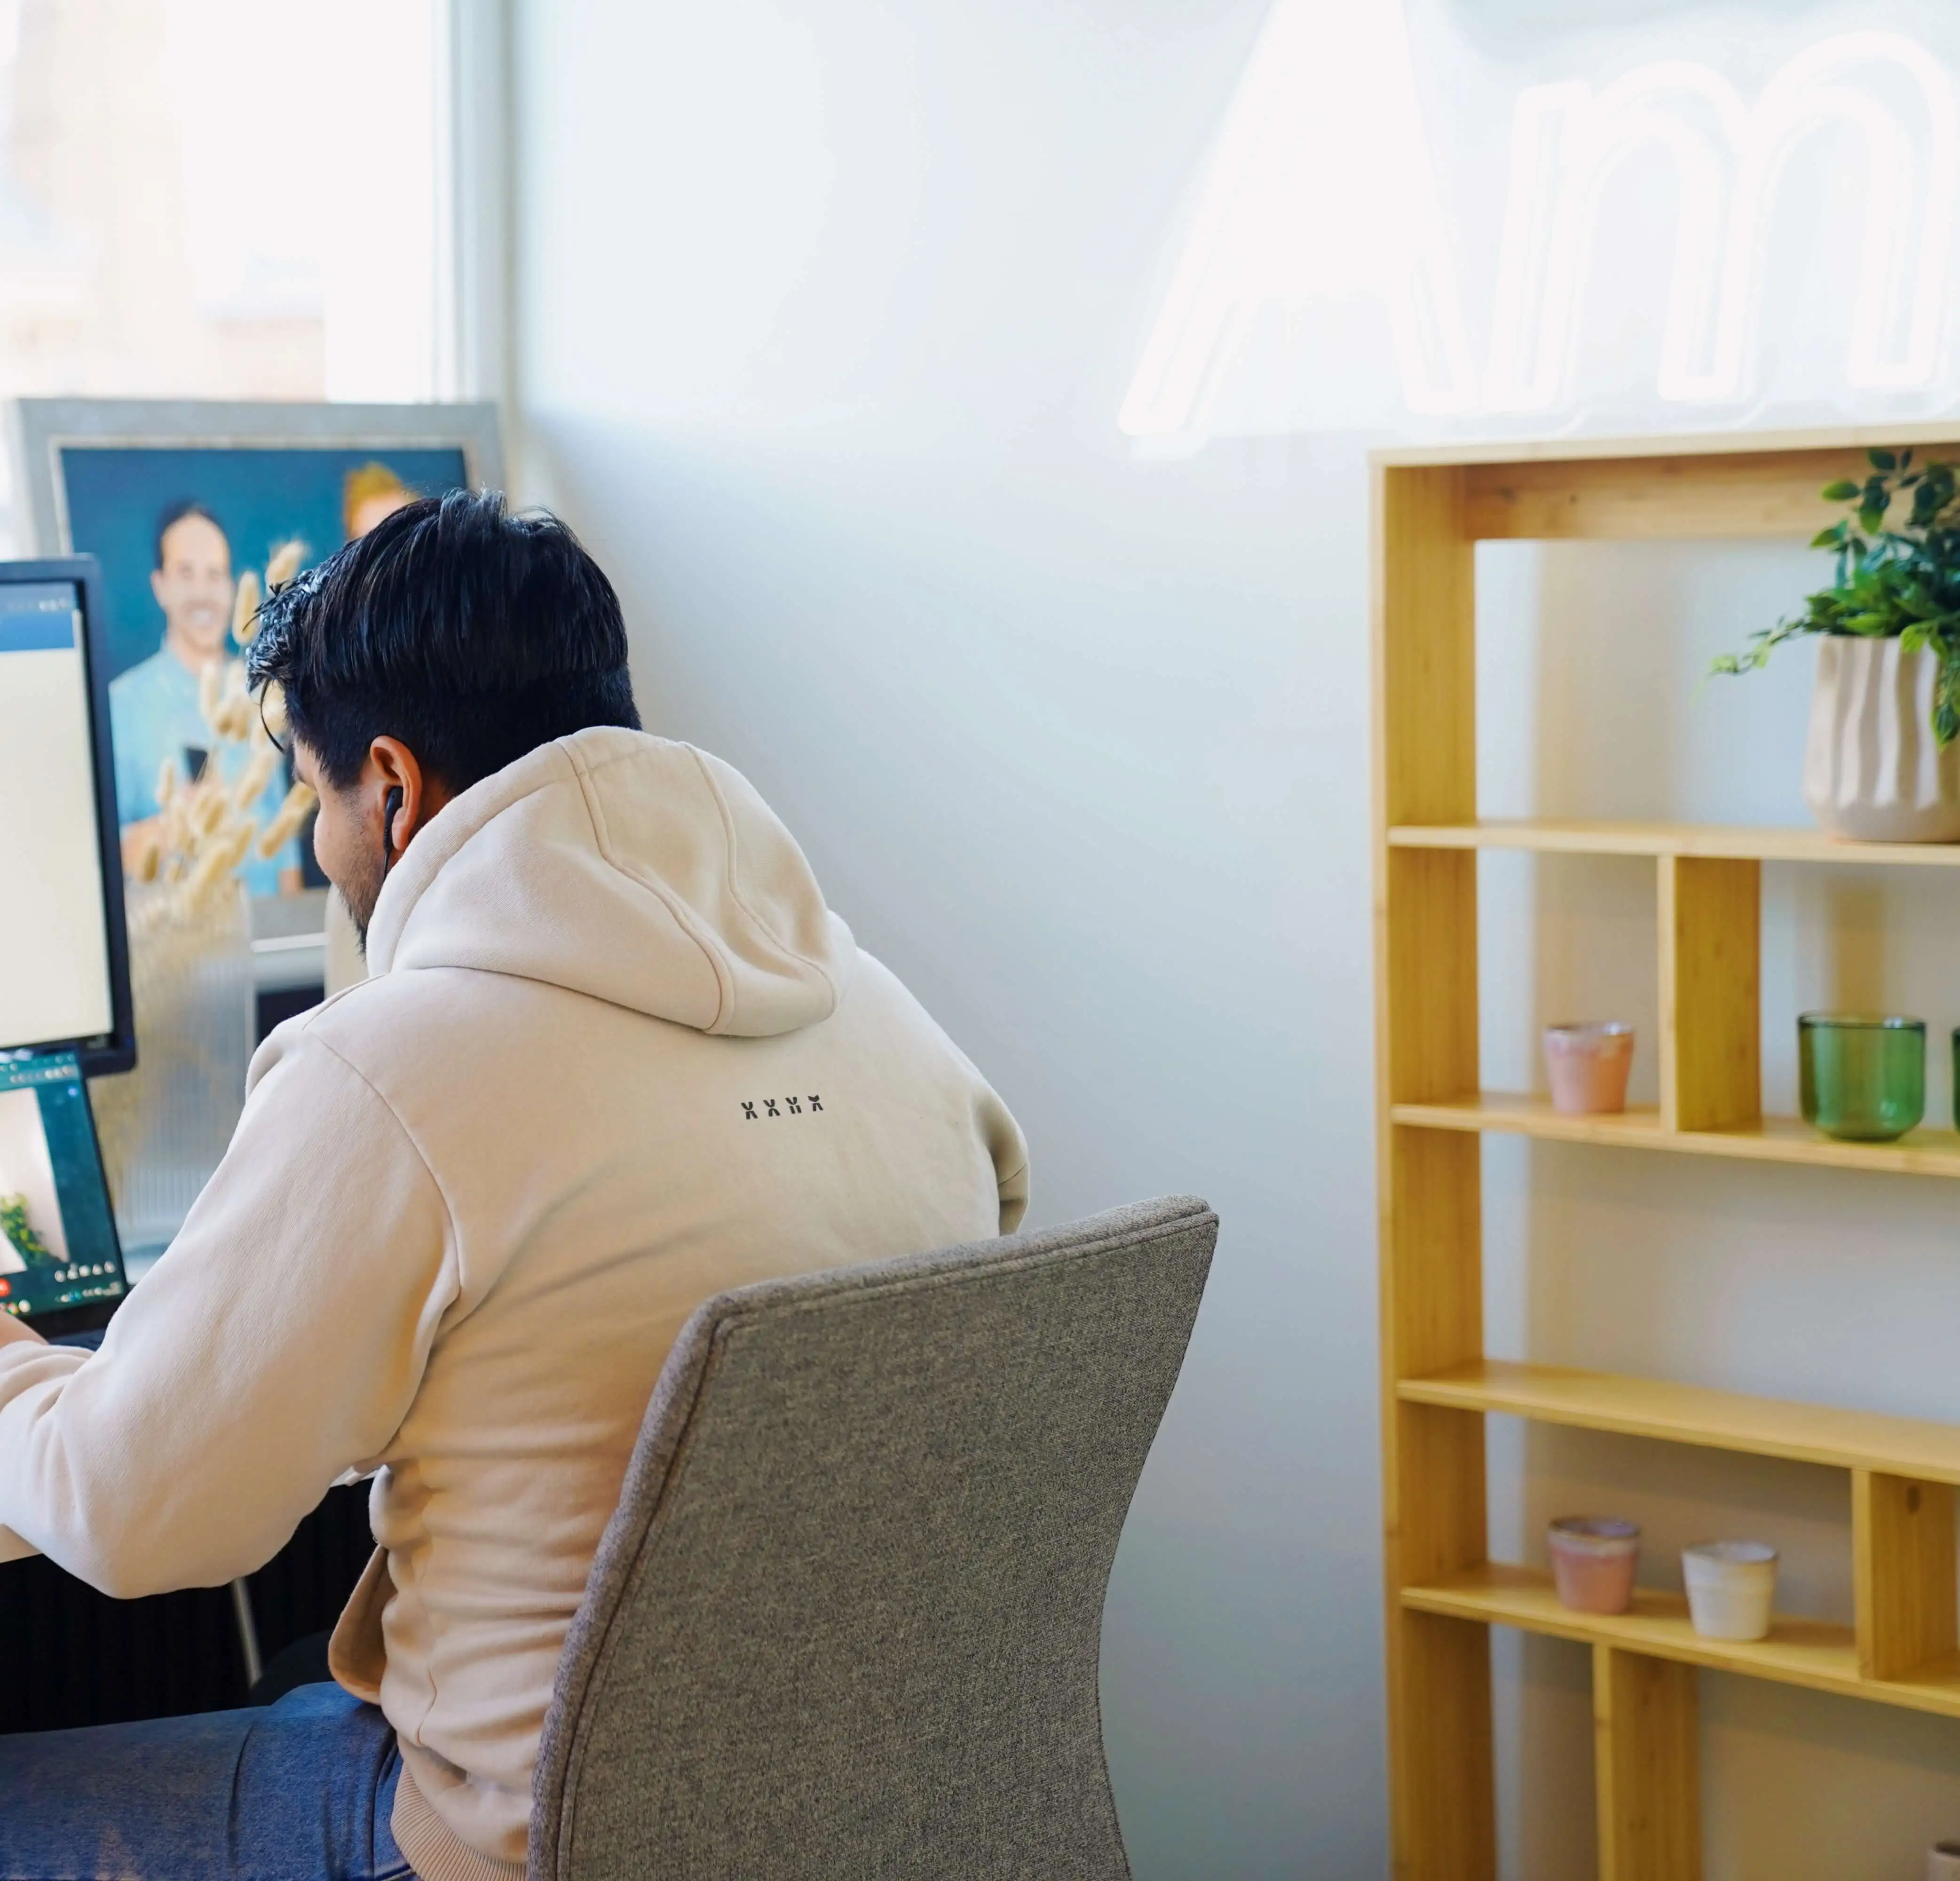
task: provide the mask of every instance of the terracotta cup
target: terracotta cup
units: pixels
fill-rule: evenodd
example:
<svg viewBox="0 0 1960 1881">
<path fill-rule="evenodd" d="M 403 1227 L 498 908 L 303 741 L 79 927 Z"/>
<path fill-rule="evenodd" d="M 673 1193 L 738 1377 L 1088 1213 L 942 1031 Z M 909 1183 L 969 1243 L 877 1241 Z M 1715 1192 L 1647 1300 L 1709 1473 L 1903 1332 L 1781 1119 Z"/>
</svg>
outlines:
<svg viewBox="0 0 1960 1881">
<path fill-rule="evenodd" d="M 1634 1028 L 1618 1021 L 1558 1023 L 1545 1028 L 1544 1040 L 1553 1107 L 1558 1112 L 1577 1115 L 1622 1112 L 1634 1049 Z"/>
<path fill-rule="evenodd" d="M 1577 1612 L 1605 1615 L 1625 1613 L 1631 1605 L 1641 1531 L 1637 1524 L 1615 1517 L 1568 1517 L 1553 1520 L 1548 1529 L 1548 1544 L 1557 1594 L 1562 1606 Z"/>
</svg>

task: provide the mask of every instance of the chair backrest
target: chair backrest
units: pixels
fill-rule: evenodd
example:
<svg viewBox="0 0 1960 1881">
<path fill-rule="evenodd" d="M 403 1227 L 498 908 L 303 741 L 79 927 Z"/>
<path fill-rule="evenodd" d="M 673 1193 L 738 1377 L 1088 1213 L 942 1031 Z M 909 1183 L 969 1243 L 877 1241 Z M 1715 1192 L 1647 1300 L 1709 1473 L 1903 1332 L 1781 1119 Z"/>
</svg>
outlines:
<svg viewBox="0 0 1960 1881">
<path fill-rule="evenodd" d="M 1110 1567 L 1134 1488 L 1178 1374 L 1216 1243 L 1217 1217 L 1201 1200 L 1170 1198 L 1048 1231 L 735 1290 L 710 1300 L 689 1319 L 665 1366 L 565 1653 L 539 1750 L 530 1872 L 542 1881 L 773 1881 L 829 1876 L 940 1881 L 1055 1876 L 1074 1881 L 1128 1881 L 1104 1755 L 1098 1687 L 1100 1624 Z"/>
</svg>

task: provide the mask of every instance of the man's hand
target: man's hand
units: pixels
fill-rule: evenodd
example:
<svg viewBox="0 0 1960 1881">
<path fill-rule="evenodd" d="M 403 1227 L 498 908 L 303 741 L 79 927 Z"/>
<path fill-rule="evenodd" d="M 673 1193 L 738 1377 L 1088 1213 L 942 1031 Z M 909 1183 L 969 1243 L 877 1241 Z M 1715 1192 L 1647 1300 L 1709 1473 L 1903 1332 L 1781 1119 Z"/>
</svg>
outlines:
<svg viewBox="0 0 1960 1881">
<path fill-rule="evenodd" d="M 18 1316 L 0 1313 L 0 1347 L 15 1342 L 47 1343 L 40 1334 Z"/>
</svg>

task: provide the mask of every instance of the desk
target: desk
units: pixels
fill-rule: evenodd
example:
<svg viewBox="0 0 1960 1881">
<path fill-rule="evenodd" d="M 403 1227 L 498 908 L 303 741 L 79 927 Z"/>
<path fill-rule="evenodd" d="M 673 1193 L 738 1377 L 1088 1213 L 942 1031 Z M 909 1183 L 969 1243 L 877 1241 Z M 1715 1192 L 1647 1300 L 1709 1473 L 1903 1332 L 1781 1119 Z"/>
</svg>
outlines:
<svg viewBox="0 0 1960 1881">
<path fill-rule="evenodd" d="M 243 1704 L 245 1682 L 231 1594 L 224 1586 L 118 1602 L 99 1594 L 37 1555 L 0 1565 L 0 1610 L 7 1614 L 8 1638 L 0 1667 L 0 1733 L 65 1728 L 210 1711 Z M 366 1484 L 332 1489 L 275 1559 L 249 1579 L 262 1648 L 268 1659 L 294 1639 L 331 1628 L 372 1552 Z"/>
</svg>

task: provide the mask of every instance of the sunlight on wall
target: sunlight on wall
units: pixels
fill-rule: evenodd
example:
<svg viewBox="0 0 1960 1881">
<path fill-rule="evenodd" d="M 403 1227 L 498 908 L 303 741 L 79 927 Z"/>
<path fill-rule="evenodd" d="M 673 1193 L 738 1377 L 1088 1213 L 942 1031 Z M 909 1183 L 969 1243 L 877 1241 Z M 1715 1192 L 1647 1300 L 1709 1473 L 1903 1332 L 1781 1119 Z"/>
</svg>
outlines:
<svg viewBox="0 0 1960 1881">
<path fill-rule="evenodd" d="M 1709 62 L 1646 59 L 1599 83 L 1581 76 L 1510 88 L 1503 165 L 1435 165 L 1417 56 L 1400 0 L 1354 10 L 1337 0 L 1278 0 L 1228 112 L 1182 250 L 1118 419 L 1128 436 L 1166 442 L 1246 433 L 1476 419 L 1512 412 L 1576 425 L 1605 390 L 1588 359 L 1593 324 L 1621 323 L 1650 278 L 1666 281 L 1666 303 L 1647 323 L 1649 421 L 1669 428 L 1759 422 L 1764 404 L 1838 403 L 1883 392 L 1893 417 L 1943 409 L 1959 393 L 1948 358 L 1959 123 L 1952 73 L 1931 50 L 1902 33 L 1872 30 L 1829 34 L 1793 51 L 1746 102 L 1741 88 Z M 1803 248 L 1843 250 L 1849 317 L 1794 288 L 1801 261 L 1777 253 L 1773 236 L 1792 214 L 1804 218 Z M 1834 346 L 1796 348 L 1810 362 L 1799 381 L 1766 382 L 1765 349 L 1827 318 L 1839 319 Z M 1392 342 L 1372 384 L 1357 386 L 1368 355 L 1341 339 L 1364 332 L 1371 316 Z M 1806 161 L 1857 191 L 1854 218 L 1796 175 Z M 1464 257 L 1495 254 L 1480 301 Z M 1462 47 L 1440 46 L 1432 63 L 1465 62 Z"/>
</svg>

